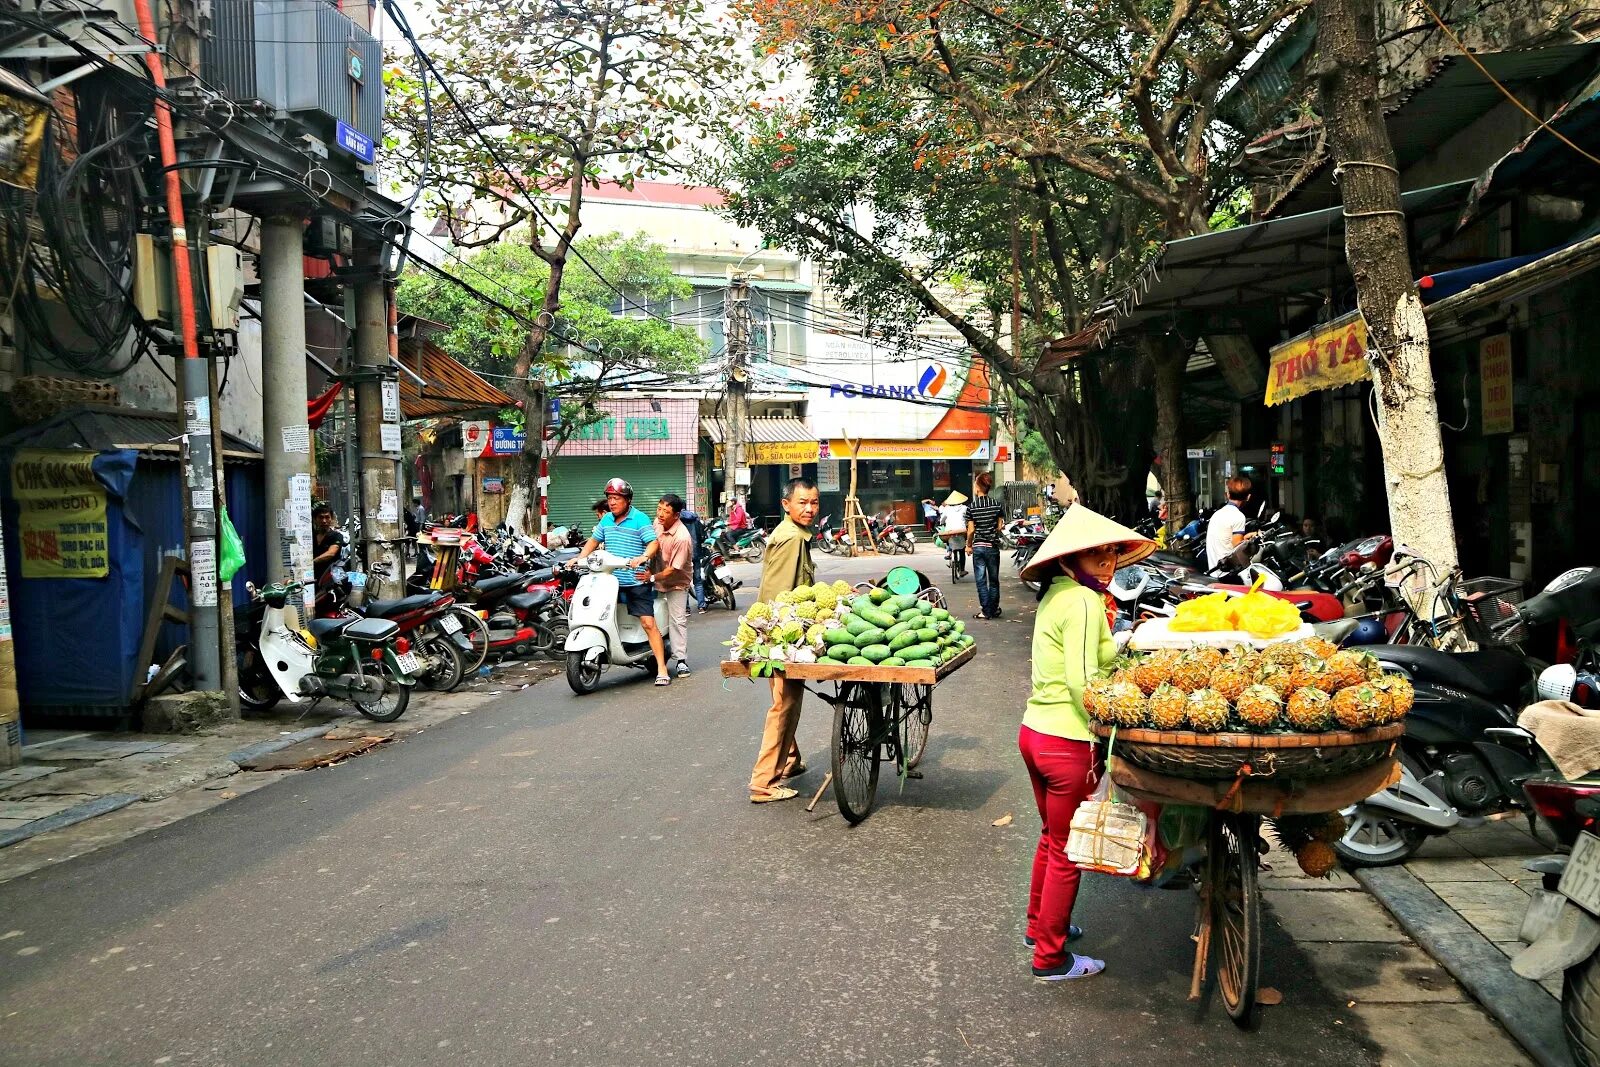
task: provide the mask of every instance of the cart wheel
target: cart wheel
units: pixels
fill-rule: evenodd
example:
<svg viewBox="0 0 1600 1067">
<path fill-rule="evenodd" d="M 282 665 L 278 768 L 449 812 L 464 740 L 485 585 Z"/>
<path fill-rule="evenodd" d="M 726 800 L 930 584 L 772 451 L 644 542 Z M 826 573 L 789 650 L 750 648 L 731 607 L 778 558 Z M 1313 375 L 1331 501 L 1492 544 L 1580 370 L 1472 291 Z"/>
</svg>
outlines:
<svg viewBox="0 0 1600 1067">
<path fill-rule="evenodd" d="M 883 727 L 880 686 L 866 683 L 847 683 L 842 686 L 834 705 L 834 728 L 832 748 L 833 789 L 838 808 L 849 823 L 857 824 L 867 816 L 874 801 L 878 776 Z"/>
<path fill-rule="evenodd" d="M 893 687 L 893 716 L 903 724 L 901 730 L 904 764 L 906 771 L 914 768 L 921 762 L 927 743 L 932 715 L 932 686 L 903 683 Z"/>
<path fill-rule="evenodd" d="M 934 607 L 948 609 L 948 603 L 942 590 L 935 586 L 930 586 L 919 593 L 919 598 L 928 602 Z"/>
<path fill-rule="evenodd" d="M 1230 814 L 1213 816 L 1207 876 L 1213 910 L 1212 951 L 1217 963 L 1217 987 L 1229 1015 L 1240 1028 L 1252 1029 L 1258 1021 L 1257 996 L 1260 979 L 1261 906 L 1257 881 L 1259 829 L 1259 817 L 1251 814 Z"/>
</svg>

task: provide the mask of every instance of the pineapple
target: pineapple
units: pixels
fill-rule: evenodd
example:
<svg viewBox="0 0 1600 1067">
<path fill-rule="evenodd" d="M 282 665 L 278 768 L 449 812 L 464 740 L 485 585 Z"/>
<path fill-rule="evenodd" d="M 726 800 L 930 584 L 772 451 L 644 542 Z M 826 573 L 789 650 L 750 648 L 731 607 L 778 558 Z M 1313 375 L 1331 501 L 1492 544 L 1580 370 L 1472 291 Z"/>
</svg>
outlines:
<svg viewBox="0 0 1600 1067">
<path fill-rule="evenodd" d="M 1316 824 L 1313 832 L 1316 840 L 1332 845 L 1342 839 L 1348 831 L 1348 824 L 1344 815 L 1339 812 L 1329 812 L 1317 817 Z"/>
<path fill-rule="evenodd" d="M 1295 689 L 1314 688 L 1331 694 L 1335 687 L 1335 678 L 1328 664 L 1325 660 L 1306 654 L 1296 661 L 1291 669 L 1292 673 L 1292 683 Z"/>
<path fill-rule="evenodd" d="M 1224 729 L 1227 724 L 1230 709 L 1227 700 L 1214 690 L 1203 688 L 1196 691 L 1189 696 L 1187 704 L 1187 722 L 1191 729 L 1200 732 L 1216 732 Z"/>
<path fill-rule="evenodd" d="M 1390 712 L 1390 703 L 1387 695 L 1373 685 L 1365 684 L 1340 691 L 1333 699 L 1333 711 L 1340 725 L 1350 730 L 1360 730 L 1385 722 Z"/>
<path fill-rule="evenodd" d="M 1302 871 L 1308 876 L 1314 878 L 1325 878 L 1333 872 L 1338 865 L 1338 857 L 1331 845 L 1321 840 L 1313 840 L 1303 845 L 1295 851 L 1296 860 Z"/>
<path fill-rule="evenodd" d="M 1414 702 L 1414 688 L 1409 680 L 1397 674 L 1385 674 L 1370 683 L 1372 687 L 1378 690 L 1386 699 L 1387 708 L 1380 722 L 1386 723 L 1400 721 L 1411 709 Z"/>
<path fill-rule="evenodd" d="M 1334 679 L 1336 691 L 1354 686 L 1370 679 L 1368 661 L 1376 662 L 1369 654 L 1347 651 L 1338 651 L 1328 659 L 1328 667 Z"/>
<path fill-rule="evenodd" d="M 1083 699 L 1085 710 L 1089 718 L 1098 722 L 1111 722 L 1106 691 L 1111 683 L 1109 679 L 1097 679 L 1092 681 L 1085 687 Z"/>
<path fill-rule="evenodd" d="M 1311 654 L 1325 660 L 1330 658 L 1339 651 L 1339 647 L 1332 642 L 1320 637 L 1312 637 L 1299 642 L 1300 646 Z"/>
<path fill-rule="evenodd" d="M 1298 642 L 1283 641 L 1272 644 L 1260 655 L 1263 663 L 1274 663 L 1289 667 L 1294 665 L 1304 654 L 1304 650 Z"/>
<path fill-rule="evenodd" d="M 1292 667 L 1276 659 L 1265 659 L 1255 675 L 1255 683 L 1271 688 L 1282 699 L 1287 699 L 1294 690 Z"/>
<path fill-rule="evenodd" d="M 1197 647 L 1183 652 L 1174 663 L 1171 673 L 1170 680 L 1173 685 L 1187 693 L 1193 693 L 1206 687 L 1209 683 L 1211 673 L 1220 661 L 1220 653 L 1210 647 Z"/>
<path fill-rule="evenodd" d="M 1240 644 L 1229 651 L 1227 659 L 1234 661 L 1248 675 L 1252 677 L 1259 668 L 1262 661 L 1261 653 L 1248 645 Z"/>
<path fill-rule="evenodd" d="M 1278 726 L 1283 712 L 1283 701 L 1277 692 L 1269 686 L 1257 684 L 1247 687 L 1236 700 L 1236 711 L 1239 717 L 1251 730 L 1266 731 Z"/>
<path fill-rule="evenodd" d="M 1218 692 L 1231 703 L 1237 701 L 1244 690 L 1251 684 L 1253 672 L 1249 671 L 1238 659 L 1230 656 L 1213 669 L 1209 679 L 1210 687 Z"/>
<path fill-rule="evenodd" d="M 1286 717 L 1292 728 L 1302 732 L 1319 732 L 1329 729 L 1333 722 L 1333 700 L 1328 694 L 1317 688 L 1305 687 L 1294 691 L 1287 702 Z"/>
<path fill-rule="evenodd" d="M 1151 722 L 1157 729 L 1168 730 L 1182 729 L 1186 723 L 1188 697 L 1183 691 L 1170 684 L 1163 683 L 1157 687 L 1150 696 L 1148 703 L 1148 712 Z"/>
<path fill-rule="evenodd" d="M 1170 680 L 1171 674 L 1179 655 L 1177 650 L 1163 649 L 1145 656 L 1136 662 L 1131 670 L 1132 680 L 1148 695 Z"/>
<path fill-rule="evenodd" d="M 1146 699 L 1141 689 L 1130 681 L 1112 681 L 1103 693 L 1102 702 L 1110 720 L 1121 727 L 1130 728 L 1143 726 L 1146 718 Z"/>
</svg>

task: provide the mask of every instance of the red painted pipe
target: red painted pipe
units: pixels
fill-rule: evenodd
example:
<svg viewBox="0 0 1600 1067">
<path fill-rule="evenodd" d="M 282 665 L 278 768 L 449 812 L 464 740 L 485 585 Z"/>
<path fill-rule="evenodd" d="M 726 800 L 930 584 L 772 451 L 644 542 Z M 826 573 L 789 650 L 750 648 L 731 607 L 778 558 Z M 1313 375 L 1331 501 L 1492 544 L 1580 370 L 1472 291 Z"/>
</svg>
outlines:
<svg viewBox="0 0 1600 1067">
<path fill-rule="evenodd" d="M 199 355 L 193 283 L 186 231 L 181 179 L 176 167 L 177 158 L 170 105 L 165 98 L 166 80 L 161 55 L 153 47 L 158 35 L 149 0 L 134 0 L 140 35 L 153 45 L 144 58 L 158 92 L 155 111 L 160 159 L 163 166 L 166 197 L 172 233 L 174 277 L 179 307 L 180 331 L 185 359 L 198 359 Z"/>
</svg>

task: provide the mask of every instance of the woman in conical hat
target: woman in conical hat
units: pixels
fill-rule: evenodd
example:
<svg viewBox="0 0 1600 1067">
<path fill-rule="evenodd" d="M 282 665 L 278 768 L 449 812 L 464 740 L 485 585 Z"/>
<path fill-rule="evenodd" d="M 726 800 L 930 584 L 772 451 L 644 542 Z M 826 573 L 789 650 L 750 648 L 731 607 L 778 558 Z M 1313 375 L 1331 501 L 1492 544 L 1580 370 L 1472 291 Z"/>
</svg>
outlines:
<svg viewBox="0 0 1600 1067">
<path fill-rule="evenodd" d="M 1022 573 L 1023 579 L 1044 583 L 1032 639 L 1032 689 L 1019 734 L 1019 747 L 1029 772 L 1043 825 L 1034 860 L 1027 916 L 1027 942 L 1034 947 L 1033 974 L 1051 981 L 1093 976 L 1104 969 L 1104 961 L 1068 952 L 1066 944 L 1083 934 L 1070 921 L 1081 873 L 1065 852 L 1072 816 L 1094 789 L 1096 762 L 1083 697 L 1088 682 L 1103 674 L 1117 653 L 1102 597 L 1117 567 L 1143 559 L 1156 549 L 1154 541 L 1079 504 L 1068 509 Z"/>
<path fill-rule="evenodd" d="M 967 514 L 968 497 L 958 491 L 953 491 L 947 497 L 940 509 L 940 519 L 941 535 L 948 548 L 948 558 L 953 557 L 956 566 L 952 581 L 965 576 L 967 572 L 965 559 Z"/>
</svg>

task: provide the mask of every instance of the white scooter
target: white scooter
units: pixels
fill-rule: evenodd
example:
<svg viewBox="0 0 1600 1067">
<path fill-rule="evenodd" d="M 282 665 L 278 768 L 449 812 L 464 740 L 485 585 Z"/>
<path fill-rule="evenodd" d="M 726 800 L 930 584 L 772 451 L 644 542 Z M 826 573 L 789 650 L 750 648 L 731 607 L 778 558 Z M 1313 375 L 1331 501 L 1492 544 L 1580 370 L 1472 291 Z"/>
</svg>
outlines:
<svg viewBox="0 0 1600 1067">
<path fill-rule="evenodd" d="M 567 681 L 574 692 L 581 695 L 593 691 L 607 666 L 635 667 L 653 675 L 658 669 L 646 635 L 638 619 L 628 614 L 619 600 L 620 586 L 614 572 L 631 568 L 627 559 L 600 550 L 572 562 L 571 566 L 581 574 L 569 607 L 569 627 L 565 644 Z M 658 595 L 654 607 L 654 620 L 661 634 L 666 658 L 671 661 L 672 651 L 667 637 L 668 629 L 664 600 Z"/>
</svg>

